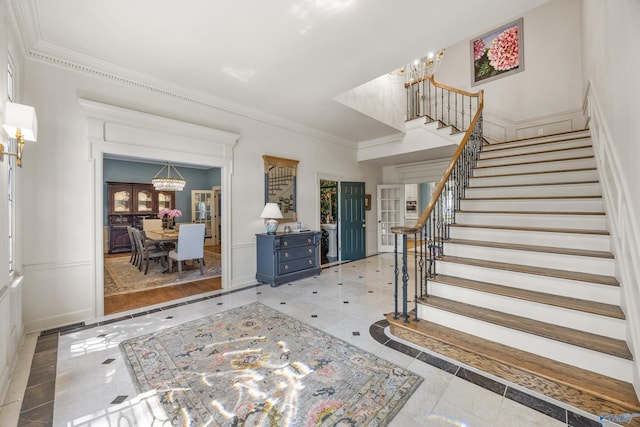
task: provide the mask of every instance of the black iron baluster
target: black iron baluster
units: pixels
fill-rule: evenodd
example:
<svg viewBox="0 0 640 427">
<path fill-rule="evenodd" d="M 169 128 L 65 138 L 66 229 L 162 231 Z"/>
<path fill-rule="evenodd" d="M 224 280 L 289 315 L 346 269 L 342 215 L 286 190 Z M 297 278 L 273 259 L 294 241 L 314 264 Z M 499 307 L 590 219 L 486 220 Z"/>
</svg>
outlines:
<svg viewBox="0 0 640 427">
<path fill-rule="evenodd" d="M 398 277 L 399 273 L 398 264 L 398 234 L 394 234 L 394 274 L 395 278 L 394 285 L 394 319 L 398 320 Z"/>
<path fill-rule="evenodd" d="M 403 244 L 402 268 L 402 272 L 403 302 L 403 311 L 404 323 L 409 323 L 408 320 L 408 279 L 409 277 L 408 272 L 407 249 L 407 233 L 402 234 Z"/>
</svg>

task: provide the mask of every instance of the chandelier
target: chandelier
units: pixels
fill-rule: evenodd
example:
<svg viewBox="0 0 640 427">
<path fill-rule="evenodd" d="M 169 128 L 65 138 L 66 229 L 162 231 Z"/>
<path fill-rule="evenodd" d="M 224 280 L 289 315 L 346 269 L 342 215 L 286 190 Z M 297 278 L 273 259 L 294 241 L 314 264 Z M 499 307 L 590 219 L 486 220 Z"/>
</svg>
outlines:
<svg viewBox="0 0 640 427">
<path fill-rule="evenodd" d="M 417 81 L 420 81 L 426 77 L 434 74 L 438 66 L 444 55 L 445 49 L 441 49 L 436 55 L 432 52 L 427 55 L 416 60 L 412 63 L 410 63 L 405 66 L 395 70 L 389 73 L 393 75 L 406 76 L 406 83 L 411 84 Z"/>
<path fill-rule="evenodd" d="M 177 170 L 176 168 L 169 163 L 167 163 L 154 177 L 152 180 L 152 183 L 155 189 L 161 191 L 182 191 L 186 183 L 185 179 L 182 176 Z M 167 173 L 167 177 L 158 177 L 165 169 L 166 167 Z M 178 177 L 171 177 L 171 171 L 172 169 Z"/>
</svg>

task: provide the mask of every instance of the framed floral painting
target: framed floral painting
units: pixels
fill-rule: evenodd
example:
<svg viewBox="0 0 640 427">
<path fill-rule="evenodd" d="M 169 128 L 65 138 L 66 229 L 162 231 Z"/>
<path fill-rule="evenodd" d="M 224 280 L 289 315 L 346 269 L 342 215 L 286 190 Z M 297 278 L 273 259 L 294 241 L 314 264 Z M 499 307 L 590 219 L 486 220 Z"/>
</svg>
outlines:
<svg viewBox="0 0 640 427">
<path fill-rule="evenodd" d="M 521 18 L 515 21 L 493 30 L 481 36 L 471 40 L 470 45 L 472 73 L 472 86 L 484 83 L 519 72 L 524 71 L 523 19 Z"/>
</svg>

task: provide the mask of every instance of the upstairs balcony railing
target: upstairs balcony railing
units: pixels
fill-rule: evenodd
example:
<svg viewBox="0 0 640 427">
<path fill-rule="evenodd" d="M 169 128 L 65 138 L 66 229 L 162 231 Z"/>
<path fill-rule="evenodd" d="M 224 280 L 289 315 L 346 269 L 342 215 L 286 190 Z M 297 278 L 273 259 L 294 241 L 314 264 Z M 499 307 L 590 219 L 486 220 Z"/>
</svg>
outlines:
<svg viewBox="0 0 640 427">
<path fill-rule="evenodd" d="M 407 108 L 406 115 L 407 121 L 424 117 L 427 123 L 438 121 L 441 127 L 451 126 L 455 132 L 466 130 L 469 126 L 479 107 L 480 98 L 477 93 L 472 93 L 453 88 L 436 82 L 433 75 L 429 75 L 414 80 L 405 84 L 407 101 Z"/>
<path fill-rule="evenodd" d="M 445 254 L 445 244 L 449 237 L 450 225 L 454 222 L 470 178 L 484 143 L 482 128 L 483 123 L 482 114 L 484 104 L 483 91 L 471 93 L 439 84 L 431 76 L 420 81 L 407 85 L 407 98 L 415 98 L 416 102 L 409 106 L 407 112 L 416 115 L 416 118 L 424 116 L 427 122 L 439 121 L 441 127 L 450 126 L 461 131 L 465 130 L 464 136 L 426 207 L 414 227 L 393 227 L 395 250 L 395 310 L 394 319 L 402 316 L 405 322 L 409 321 L 408 301 L 409 297 L 409 273 L 413 271 L 413 284 L 415 320 L 417 321 L 417 306 L 419 299 L 428 296 L 428 280 L 437 274 L 437 259 Z M 411 265 L 409 265 L 408 236 L 413 236 L 414 246 L 411 256 Z"/>
</svg>

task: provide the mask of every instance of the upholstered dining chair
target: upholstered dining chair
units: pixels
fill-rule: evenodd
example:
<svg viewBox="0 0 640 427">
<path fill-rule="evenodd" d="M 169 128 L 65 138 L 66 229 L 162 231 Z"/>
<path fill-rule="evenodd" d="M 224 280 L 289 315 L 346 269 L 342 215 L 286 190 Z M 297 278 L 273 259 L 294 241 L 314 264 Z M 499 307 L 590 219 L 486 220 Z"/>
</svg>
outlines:
<svg viewBox="0 0 640 427">
<path fill-rule="evenodd" d="M 143 221 L 143 231 L 147 232 L 148 231 L 162 231 L 162 219 L 154 219 L 144 218 Z"/>
<path fill-rule="evenodd" d="M 144 264 L 144 275 L 148 273 L 149 264 L 150 260 L 160 260 L 164 266 L 164 261 L 168 255 L 169 251 L 164 249 L 160 249 L 153 240 L 147 239 L 145 232 L 134 228 L 133 233 L 135 237 L 141 257 L 140 260 L 139 269 L 141 272 Z"/>
<path fill-rule="evenodd" d="M 204 246 L 205 224 L 200 223 L 198 224 L 183 224 L 180 226 L 178 240 L 175 250 L 171 250 L 168 255 L 169 265 L 169 272 L 173 272 L 172 267 L 173 260 L 177 261 L 179 278 L 181 278 L 183 261 L 190 260 L 193 262 L 198 261 L 201 274 L 203 274 L 204 256 Z"/>
</svg>

